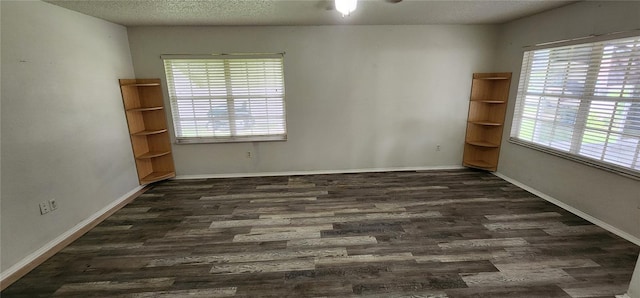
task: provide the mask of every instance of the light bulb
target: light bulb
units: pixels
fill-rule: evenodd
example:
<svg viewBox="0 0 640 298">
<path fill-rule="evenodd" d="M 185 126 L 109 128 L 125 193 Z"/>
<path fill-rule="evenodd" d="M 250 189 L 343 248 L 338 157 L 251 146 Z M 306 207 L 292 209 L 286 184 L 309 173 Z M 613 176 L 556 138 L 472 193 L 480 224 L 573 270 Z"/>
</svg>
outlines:
<svg viewBox="0 0 640 298">
<path fill-rule="evenodd" d="M 341 13 L 343 17 L 351 14 L 357 7 L 357 0 L 335 0 L 335 6 L 337 11 Z"/>
</svg>

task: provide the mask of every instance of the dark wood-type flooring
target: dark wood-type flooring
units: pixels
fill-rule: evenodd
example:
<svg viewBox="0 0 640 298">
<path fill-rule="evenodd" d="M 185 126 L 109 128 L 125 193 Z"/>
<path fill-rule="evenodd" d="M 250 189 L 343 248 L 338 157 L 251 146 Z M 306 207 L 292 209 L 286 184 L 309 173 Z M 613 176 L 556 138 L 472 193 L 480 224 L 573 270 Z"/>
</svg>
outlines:
<svg viewBox="0 0 640 298">
<path fill-rule="evenodd" d="M 158 184 L 1 293 L 5 297 L 313 297 L 612 297 L 626 292 L 640 248 L 489 173 L 470 170 L 398 172 L 223 179 L 173 180 Z"/>
</svg>

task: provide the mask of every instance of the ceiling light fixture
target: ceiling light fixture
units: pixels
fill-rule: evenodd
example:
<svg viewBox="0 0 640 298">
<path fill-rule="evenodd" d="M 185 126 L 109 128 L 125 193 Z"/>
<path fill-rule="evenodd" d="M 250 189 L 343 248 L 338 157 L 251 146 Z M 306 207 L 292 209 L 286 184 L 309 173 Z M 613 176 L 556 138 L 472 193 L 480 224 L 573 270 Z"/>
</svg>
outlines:
<svg viewBox="0 0 640 298">
<path fill-rule="evenodd" d="M 335 0 L 335 7 L 337 11 L 341 13 L 343 17 L 347 16 L 354 12 L 357 7 L 357 0 Z"/>
</svg>

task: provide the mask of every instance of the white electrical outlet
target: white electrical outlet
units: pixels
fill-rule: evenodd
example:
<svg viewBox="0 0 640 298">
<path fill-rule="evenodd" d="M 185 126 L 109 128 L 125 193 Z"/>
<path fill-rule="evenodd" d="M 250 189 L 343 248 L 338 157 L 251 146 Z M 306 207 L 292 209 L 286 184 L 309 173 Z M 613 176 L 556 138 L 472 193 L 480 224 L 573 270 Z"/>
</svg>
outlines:
<svg viewBox="0 0 640 298">
<path fill-rule="evenodd" d="M 251 151 L 247 151 L 246 154 L 246 158 L 251 158 L 252 156 L 251 155 Z"/>
<path fill-rule="evenodd" d="M 52 211 L 57 209 L 58 207 L 57 201 L 55 199 L 51 199 L 49 200 L 50 210 Z"/>
<path fill-rule="evenodd" d="M 441 145 L 437 145 L 436 147 L 436 151 L 441 151 Z"/>
<path fill-rule="evenodd" d="M 41 214 L 43 214 L 43 215 L 49 212 L 50 212 L 50 208 L 48 202 L 41 202 L 39 205 Z"/>
</svg>

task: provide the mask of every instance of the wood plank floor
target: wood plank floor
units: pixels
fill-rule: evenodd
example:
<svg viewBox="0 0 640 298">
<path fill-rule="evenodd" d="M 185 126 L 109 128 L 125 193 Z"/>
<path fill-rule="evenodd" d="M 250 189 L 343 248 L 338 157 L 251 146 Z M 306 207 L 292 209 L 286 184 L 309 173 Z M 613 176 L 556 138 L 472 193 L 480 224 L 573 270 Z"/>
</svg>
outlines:
<svg viewBox="0 0 640 298">
<path fill-rule="evenodd" d="M 626 292 L 639 250 L 636 246 L 490 174 L 471 170 L 397 172 L 224 179 L 174 180 L 158 184 L 1 293 L 2 297 L 346 297 L 356 296 L 379 297 L 612 297 Z"/>
</svg>

